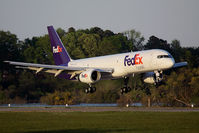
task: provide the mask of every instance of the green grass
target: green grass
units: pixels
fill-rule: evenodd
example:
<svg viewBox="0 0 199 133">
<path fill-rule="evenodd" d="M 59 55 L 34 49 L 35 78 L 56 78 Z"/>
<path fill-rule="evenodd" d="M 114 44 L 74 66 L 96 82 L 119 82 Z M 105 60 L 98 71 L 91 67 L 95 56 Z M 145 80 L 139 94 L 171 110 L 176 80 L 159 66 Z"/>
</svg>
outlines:
<svg viewBox="0 0 199 133">
<path fill-rule="evenodd" d="M 199 133 L 199 112 L 92 112 L 94 113 L 86 112 L 69 112 L 71 113 L 63 112 L 4 112 L 0 112 L 0 133 L 9 132 L 15 132 L 22 133 L 26 132 L 33 133 L 42 133 L 46 132 L 55 133 L 125 133 L 184 133 Z"/>
</svg>

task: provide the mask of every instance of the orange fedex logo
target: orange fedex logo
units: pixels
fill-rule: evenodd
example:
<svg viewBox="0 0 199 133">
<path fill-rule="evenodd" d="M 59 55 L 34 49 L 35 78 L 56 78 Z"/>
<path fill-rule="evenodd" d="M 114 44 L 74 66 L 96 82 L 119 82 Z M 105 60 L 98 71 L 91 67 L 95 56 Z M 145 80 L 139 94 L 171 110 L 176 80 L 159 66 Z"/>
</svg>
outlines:
<svg viewBox="0 0 199 133">
<path fill-rule="evenodd" d="M 89 76 L 86 74 L 82 74 L 82 78 L 87 78 Z"/>
<path fill-rule="evenodd" d="M 54 47 L 53 45 L 53 53 L 58 53 L 62 52 L 62 48 L 60 46 Z"/>
</svg>

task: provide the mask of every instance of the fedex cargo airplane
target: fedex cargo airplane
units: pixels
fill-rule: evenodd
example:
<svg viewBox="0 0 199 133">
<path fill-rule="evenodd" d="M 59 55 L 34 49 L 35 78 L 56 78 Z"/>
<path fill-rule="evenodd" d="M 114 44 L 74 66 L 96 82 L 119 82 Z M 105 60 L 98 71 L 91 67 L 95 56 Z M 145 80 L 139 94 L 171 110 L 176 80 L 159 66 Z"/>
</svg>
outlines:
<svg viewBox="0 0 199 133">
<path fill-rule="evenodd" d="M 43 72 L 54 74 L 55 77 L 65 78 L 66 79 L 86 83 L 90 86 L 84 90 L 87 93 L 92 93 L 96 91 L 96 88 L 92 85 L 100 80 L 109 79 L 113 79 L 124 78 L 124 85 L 121 89 L 121 93 L 128 93 L 131 89 L 128 84 L 129 77 L 135 74 L 143 74 L 143 81 L 147 83 L 151 83 L 156 84 L 163 80 L 163 71 L 167 69 L 184 66 L 186 66 L 187 62 L 174 63 L 175 61 L 171 54 L 164 50 L 158 49 L 147 50 L 110 55 L 81 59 L 75 60 L 71 59 L 71 58 L 64 46 L 53 26 L 49 26 L 47 27 L 50 39 L 55 65 L 39 64 L 19 62 L 9 61 L 4 61 L 14 65 L 18 68 L 28 69 L 36 71 L 36 73 Z"/>
</svg>

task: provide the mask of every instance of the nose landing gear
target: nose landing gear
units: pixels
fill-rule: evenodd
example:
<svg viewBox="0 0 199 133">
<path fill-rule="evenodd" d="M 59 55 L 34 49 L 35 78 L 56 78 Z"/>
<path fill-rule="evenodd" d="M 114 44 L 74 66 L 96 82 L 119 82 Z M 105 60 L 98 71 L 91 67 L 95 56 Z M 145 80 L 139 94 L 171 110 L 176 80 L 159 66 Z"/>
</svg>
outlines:
<svg viewBox="0 0 199 133">
<path fill-rule="evenodd" d="M 163 80 L 163 71 L 155 71 L 154 74 L 155 83 L 154 83 L 156 87 L 160 84 L 159 83 Z"/>
</svg>

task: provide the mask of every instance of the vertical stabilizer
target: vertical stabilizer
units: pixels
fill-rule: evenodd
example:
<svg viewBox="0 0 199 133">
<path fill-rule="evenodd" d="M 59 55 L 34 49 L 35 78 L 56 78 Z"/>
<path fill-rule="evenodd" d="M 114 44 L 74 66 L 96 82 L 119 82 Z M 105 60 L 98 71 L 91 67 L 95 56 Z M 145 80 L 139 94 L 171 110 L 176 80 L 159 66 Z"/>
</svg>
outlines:
<svg viewBox="0 0 199 133">
<path fill-rule="evenodd" d="M 47 27 L 50 39 L 51 45 L 51 49 L 53 53 L 54 61 L 56 65 L 68 65 L 68 62 L 72 61 L 71 60 L 71 59 L 62 42 L 60 38 L 57 33 L 53 27 L 54 26 L 49 26 Z"/>
</svg>

